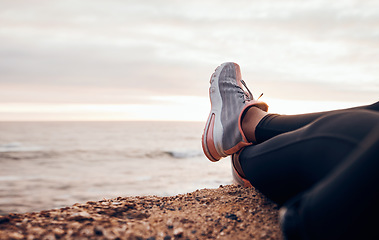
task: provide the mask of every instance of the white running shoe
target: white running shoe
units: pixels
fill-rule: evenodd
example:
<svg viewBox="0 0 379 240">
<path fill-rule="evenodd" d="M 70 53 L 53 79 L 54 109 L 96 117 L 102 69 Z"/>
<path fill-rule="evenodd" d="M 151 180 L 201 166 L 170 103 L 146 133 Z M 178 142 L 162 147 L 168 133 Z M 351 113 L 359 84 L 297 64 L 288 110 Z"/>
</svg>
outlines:
<svg viewBox="0 0 379 240">
<path fill-rule="evenodd" d="M 254 100 L 252 95 L 245 83 L 241 78 L 241 74 L 239 64 L 228 62 L 220 65 L 211 76 L 209 93 L 211 104 L 211 109 L 204 131 L 202 138 L 202 145 L 205 155 L 212 161 L 217 161 L 222 158 L 237 152 L 242 148 L 252 144 L 246 138 L 242 130 L 241 123 L 243 113 L 251 106 L 255 106 L 267 112 L 268 106 L 266 103 Z M 247 92 L 242 89 L 245 87 Z"/>
</svg>

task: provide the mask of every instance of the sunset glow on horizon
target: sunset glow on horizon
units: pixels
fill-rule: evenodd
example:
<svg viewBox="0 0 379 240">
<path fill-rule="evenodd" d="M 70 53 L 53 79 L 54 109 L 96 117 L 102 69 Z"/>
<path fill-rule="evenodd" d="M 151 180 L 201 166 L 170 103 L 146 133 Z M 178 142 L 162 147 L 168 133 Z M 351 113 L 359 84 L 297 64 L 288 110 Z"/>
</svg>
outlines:
<svg viewBox="0 0 379 240">
<path fill-rule="evenodd" d="M 66 104 L 54 104 L 44 103 L 22 104 L 12 103 L 4 104 L 0 103 L 0 121 L 188 121 L 205 122 L 208 116 L 211 107 L 208 98 L 193 97 L 177 98 L 171 101 L 165 96 L 166 104 Z M 346 108 L 370 104 L 362 102 L 344 102 L 322 101 L 310 101 L 288 100 L 266 98 L 269 105 L 269 113 L 292 114 L 297 114 L 324 111 Z"/>
</svg>

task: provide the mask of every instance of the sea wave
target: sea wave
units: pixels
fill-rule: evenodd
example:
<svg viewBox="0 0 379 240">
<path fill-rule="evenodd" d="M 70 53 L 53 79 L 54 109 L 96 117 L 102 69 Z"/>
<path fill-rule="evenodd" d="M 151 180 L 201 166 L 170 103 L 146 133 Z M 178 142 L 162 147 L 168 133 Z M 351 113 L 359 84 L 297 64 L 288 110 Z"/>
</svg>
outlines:
<svg viewBox="0 0 379 240">
<path fill-rule="evenodd" d="M 142 150 L 142 149 L 87 149 L 75 148 L 75 147 L 67 149 L 52 149 L 44 147 L 39 146 L 25 145 L 19 142 L 8 142 L 10 143 L 0 144 L 0 148 L 1 158 L 16 159 L 23 159 L 42 158 L 40 157 L 49 158 L 54 158 L 60 156 L 66 156 L 70 155 L 78 157 L 81 156 L 86 155 L 87 157 L 92 156 L 106 155 L 119 156 L 123 156 L 129 158 L 155 158 L 159 157 L 179 159 L 183 159 L 194 158 L 198 157 L 203 156 L 203 152 L 198 149 L 173 149 L 175 150 L 159 149 L 152 150 L 146 149 Z"/>
<path fill-rule="evenodd" d="M 43 150 L 43 147 L 37 146 L 26 146 L 23 144 L 19 142 L 9 142 L 11 143 L 0 144 L 0 152 L 30 152 L 39 151 Z"/>
<path fill-rule="evenodd" d="M 190 158 L 199 157 L 203 155 L 203 153 L 201 151 L 197 150 L 175 150 L 171 151 L 164 151 L 164 153 L 174 158 L 180 159 L 185 158 Z"/>
</svg>

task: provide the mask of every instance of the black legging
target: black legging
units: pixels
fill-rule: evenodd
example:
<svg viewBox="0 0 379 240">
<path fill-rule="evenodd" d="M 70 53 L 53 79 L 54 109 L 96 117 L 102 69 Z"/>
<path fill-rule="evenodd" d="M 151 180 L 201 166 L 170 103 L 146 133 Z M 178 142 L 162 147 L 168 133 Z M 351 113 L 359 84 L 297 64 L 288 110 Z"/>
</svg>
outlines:
<svg viewBox="0 0 379 240">
<path fill-rule="evenodd" d="M 258 189 L 278 204 L 283 204 L 296 197 L 300 211 L 300 216 L 305 234 L 311 239 L 332 239 L 350 237 L 363 231 L 367 232 L 371 216 L 379 217 L 378 205 L 379 163 L 379 102 L 371 105 L 355 108 L 318 113 L 287 116 L 274 114 L 269 114 L 261 120 L 256 129 L 257 144 L 245 148 L 240 155 L 240 162 L 247 179 Z"/>
</svg>

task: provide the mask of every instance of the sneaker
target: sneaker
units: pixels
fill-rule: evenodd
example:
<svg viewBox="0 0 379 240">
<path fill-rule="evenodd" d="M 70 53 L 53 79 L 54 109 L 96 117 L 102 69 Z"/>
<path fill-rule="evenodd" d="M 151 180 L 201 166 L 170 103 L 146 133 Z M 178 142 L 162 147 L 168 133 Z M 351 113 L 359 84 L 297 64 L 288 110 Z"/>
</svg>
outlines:
<svg viewBox="0 0 379 240">
<path fill-rule="evenodd" d="M 242 79 L 239 64 L 228 62 L 220 65 L 211 76 L 209 93 L 211 104 L 211 109 L 204 131 L 202 138 L 202 144 L 203 150 L 208 159 L 214 162 L 222 158 L 237 152 L 244 147 L 252 144 L 247 139 L 242 131 L 241 122 L 244 112 L 251 106 L 255 106 L 267 112 L 268 107 L 266 103 L 254 100 L 253 96 Z M 247 92 L 242 89 L 245 87 Z"/>
<path fill-rule="evenodd" d="M 244 187 L 252 187 L 252 185 L 249 180 L 247 180 L 245 175 L 240 164 L 239 160 L 239 156 L 241 152 L 240 150 L 238 153 L 232 154 L 231 159 L 232 168 L 232 172 L 233 182 Z"/>
</svg>

